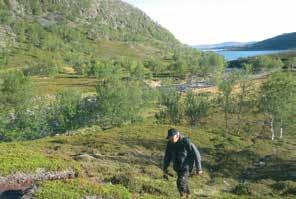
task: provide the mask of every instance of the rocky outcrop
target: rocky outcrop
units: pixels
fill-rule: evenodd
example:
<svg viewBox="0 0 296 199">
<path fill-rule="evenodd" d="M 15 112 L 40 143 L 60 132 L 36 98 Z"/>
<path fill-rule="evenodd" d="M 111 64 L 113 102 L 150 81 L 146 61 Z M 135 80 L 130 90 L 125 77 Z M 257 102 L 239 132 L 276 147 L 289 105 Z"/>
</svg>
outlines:
<svg viewBox="0 0 296 199">
<path fill-rule="evenodd" d="M 147 15 L 137 8 L 121 0 L 87 0 L 83 1 L 75 0 L 66 0 L 44 1 L 38 0 L 34 1 L 24 0 L 7 0 L 2 6 L 5 11 L 10 13 L 11 19 L 12 21 L 23 20 L 26 24 L 37 20 L 43 27 L 49 27 L 56 24 L 65 25 L 69 24 L 85 29 L 88 34 L 88 38 L 96 40 L 105 39 L 124 41 L 133 40 L 141 36 L 144 42 L 148 38 L 156 39 L 164 42 L 171 41 L 168 43 L 180 44 L 170 32 L 156 23 Z M 131 39 L 132 36 L 136 38 Z"/>
<path fill-rule="evenodd" d="M 20 190 L 24 191 L 33 186 L 36 182 L 40 181 L 49 180 L 55 180 L 70 179 L 75 178 L 76 174 L 74 170 L 70 169 L 69 169 L 62 171 L 52 171 L 50 172 L 43 169 L 39 169 L 36 173 L 28 173 L 30 174 L 22 173 L 17 173 L 6 177 L 0 176 L 0 192 L 3 192 L 11 190 Z"/>
<path fill-rule="evenodd" d="M 7 48 L 12 47 L 16 45 L 16 41 L 15 40 L 16 36 L 13 32 L 9 26 L 3 25 L 0 24 L 0 52 L 2 52 L 6 50 Z"/>
</svg>

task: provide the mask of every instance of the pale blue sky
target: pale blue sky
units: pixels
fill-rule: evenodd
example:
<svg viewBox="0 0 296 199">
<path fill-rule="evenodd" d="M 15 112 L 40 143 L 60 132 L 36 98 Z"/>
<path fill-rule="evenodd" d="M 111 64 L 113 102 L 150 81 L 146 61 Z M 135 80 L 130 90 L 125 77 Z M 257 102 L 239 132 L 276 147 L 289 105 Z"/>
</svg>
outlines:
<svg viewBox="0 0 296 199">
<path fill-rule="evenodd" d="M 296 0 L 123 0 L 139 8 L 164 27 L 171 31 L 181 42 L 191 45 L 200 44 L 207 44 L 231 41 L 258 41 L 284 33 L 292 32 L 296 32 Z"/>
</svg>

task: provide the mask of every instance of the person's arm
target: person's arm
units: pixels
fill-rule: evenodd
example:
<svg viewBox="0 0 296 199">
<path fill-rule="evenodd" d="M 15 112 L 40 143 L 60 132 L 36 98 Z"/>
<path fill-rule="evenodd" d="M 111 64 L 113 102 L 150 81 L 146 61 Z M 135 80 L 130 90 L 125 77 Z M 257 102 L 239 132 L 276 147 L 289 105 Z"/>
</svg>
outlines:
<svg viewBox="0 0 296 199">
<path fill-rule="evenodd" d="M 190 143 L 190 147 L 194 155 L 195 166 L 196 166 L 197 171 L 202 171 L 201 158 L 200 152 L 199 151 L 196 146 L 192 143 Z"/>
<path fill-rule="evenodd" d="M 199 151 L 193 143 L 192 143 L 187 137 L 185 141 L 185 145 L 187 149 L 187 150 L 191 155 L 192 153 L 192 157 L 195 164 L 196 170 L 199 171 L 197 172 L 202 171 L 201 160 L 201 156 Z"/>
</svg>

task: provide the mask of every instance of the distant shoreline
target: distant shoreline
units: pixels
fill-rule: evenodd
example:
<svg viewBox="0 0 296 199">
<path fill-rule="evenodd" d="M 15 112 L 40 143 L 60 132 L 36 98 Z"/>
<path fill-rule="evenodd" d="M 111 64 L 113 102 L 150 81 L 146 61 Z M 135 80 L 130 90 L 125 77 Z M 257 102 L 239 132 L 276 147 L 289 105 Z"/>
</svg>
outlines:
<svg viewBox="0 0 296 199">
<path fill-rule="evenodd" d="M 232 50 L 218 49 L 214 50 L 206 50 L 208 53 L 208 51 L 212 51 L 217 53 L 223 56 L 226 60 L 227 61 L 232 61 L 236 60 L 240 58 L 252 57 L 255 56 L 266 55 L 284 53 L 295 52 L 296 50 L 274 50 L 250 51 L 241 51 L 235 50 L 237 51 Z"/>
</svg>

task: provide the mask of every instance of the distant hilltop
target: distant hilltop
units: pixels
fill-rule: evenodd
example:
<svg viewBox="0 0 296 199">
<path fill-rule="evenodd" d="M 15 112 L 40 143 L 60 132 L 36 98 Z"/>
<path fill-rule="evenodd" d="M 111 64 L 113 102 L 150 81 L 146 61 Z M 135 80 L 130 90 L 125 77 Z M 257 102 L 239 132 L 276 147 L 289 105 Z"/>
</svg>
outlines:
<svg viewBox="0 0 296 199">
<path fill-rule="evenodd" d="M 294 33 L 286 33 L 275 37 L 258 42 L 241 47 L 239 50 L 285 50 L 296 49 L 296 32 L 292 32 Z"/>
<path fill-rule="evenodd" d="M 271 50 L 291 50 L 296 49 L 296 32 L 292 32 L 294 33 L 287 33 L 258 42 L 227 42 L 215 44 L 198 45 L 192 46 L 195 48 L 202 50 L 213 50 L 217 49 L 232 50 L 254 51 Z"/>
<path fill-rule="evenodd" d="M 230 49 L 236 47 L 240 47 L 255 43 L 256 42 L 222 42 L 224 43 L 210 44 L 198 45 L 194 45 L 193 47 L 201 50 L 222 49 Z"/>
</svg>

